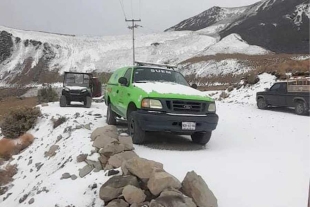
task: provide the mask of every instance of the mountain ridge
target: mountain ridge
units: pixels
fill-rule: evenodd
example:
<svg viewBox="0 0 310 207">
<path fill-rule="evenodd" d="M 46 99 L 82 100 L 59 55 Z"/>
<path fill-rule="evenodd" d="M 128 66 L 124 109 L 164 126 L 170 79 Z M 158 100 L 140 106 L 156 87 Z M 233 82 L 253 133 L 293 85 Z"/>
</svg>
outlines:
<svg viewBox="0 0 310 207">
<path fill-rule="evenodd" d="M 244 40 L 251 44 L 260 46 L 277 53 L 294 53 L 301 54 L 309 52 L 309 29 L 310 7 L 309 1 L 303 0 L 264 0 L 248 6 L 231 8 L 223 7 L 213 7 L 197 15 L 185 20 L 174 26 L 164 31 L 207 31 L 207 34 L 217 34 L 221 39 L 233 33 L 239 34 Z"/>
</svg>

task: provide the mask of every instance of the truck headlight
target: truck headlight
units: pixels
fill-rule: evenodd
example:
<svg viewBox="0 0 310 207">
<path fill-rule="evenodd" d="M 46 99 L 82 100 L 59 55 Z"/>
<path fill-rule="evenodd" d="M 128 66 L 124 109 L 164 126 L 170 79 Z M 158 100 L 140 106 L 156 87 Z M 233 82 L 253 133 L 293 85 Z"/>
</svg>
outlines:
<svg viewBox="0 0 310 207">
<path fill-rule="evenodd" d="M 215 112 L 216 111 L 216 107 L 215 103 L 210 103 L 208 107 L 208 111 L 211 112 Z"/>
<path fill-rule="evenodd" d="M 66 91 L 70 91 L 70 89 L 66 87 L 63 89 Z"/>
<path fill-rule="evenodd" d="M 159 100 L 151 99 L 143 99 L 141 104 L 142 108 L 146 108 L 157 109 L 162 109 L 162 105 L 160 101 Z"/>
<path fill-rule="evenodd" d="M 87 90 L 88 89 L 84 89 L 80 91 L 83 93 L 87 91 Z"/>
</svg>

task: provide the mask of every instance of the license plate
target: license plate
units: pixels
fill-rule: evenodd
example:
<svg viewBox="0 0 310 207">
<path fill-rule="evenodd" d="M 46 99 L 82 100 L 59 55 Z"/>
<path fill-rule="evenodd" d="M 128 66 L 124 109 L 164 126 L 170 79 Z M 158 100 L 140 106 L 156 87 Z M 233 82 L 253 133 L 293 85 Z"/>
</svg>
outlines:
<svg viewBox="0 0 310 207">
<path fill-rule="evenodd" d="M 196 123 L 194 122 L 182 122 L 182 130 L 195 130 L 196 128 Z"/>
</svg>

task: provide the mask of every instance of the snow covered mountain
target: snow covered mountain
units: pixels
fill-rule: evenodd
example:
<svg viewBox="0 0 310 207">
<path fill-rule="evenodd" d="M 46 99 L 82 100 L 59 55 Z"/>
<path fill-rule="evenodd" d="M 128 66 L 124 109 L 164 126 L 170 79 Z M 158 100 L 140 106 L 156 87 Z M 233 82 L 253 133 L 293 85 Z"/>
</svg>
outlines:
<svg viewBox="0 0 310 207">
<path fill-rule="evenodd" d="M 132 48 L 131 35 L 98 37 L 87 37 L 83 36 L 79 37 L 18 30 L 0 26 L 0 83 L 15 83 L 22 84 L 52 82 L 61 81 L 60 76 L 65 71 L 98 72 L 110 72 L 120 67 L 132 64 Z M 137 43 L 136 54 L 137 60 L 142 61 L 162 63 L 177 64 L 191 58 L 206 55 L 213 55 L 217 53 L 224 53 L 263 54 L 270 52 L 260 47 L 249 45 L 241 39 L 240 35 L 233 34 L 220 41 L 215 37 L 195 32 L 183 31 L 185 32 L 169 32 L 156 34 L 140 35 L 136 37 Z"/>
<path fill-rule="evenodd" d="M 183 31 L 187 30 L 194 31 L 200 30 L 207 34 L 219 35 L 223 38 L 233 33 L 239 34 L 244 40 L 250 44 L 257 45 L 278 53 L 309 53 L 309 28 L 310 4 L 308 0 L 264 0 L 249 6 L 234 8 L 226 8 L 214 7 L 205 11 L 198 15 L 190 18 L 166 30 L 167 31 Z"/>
</svg>

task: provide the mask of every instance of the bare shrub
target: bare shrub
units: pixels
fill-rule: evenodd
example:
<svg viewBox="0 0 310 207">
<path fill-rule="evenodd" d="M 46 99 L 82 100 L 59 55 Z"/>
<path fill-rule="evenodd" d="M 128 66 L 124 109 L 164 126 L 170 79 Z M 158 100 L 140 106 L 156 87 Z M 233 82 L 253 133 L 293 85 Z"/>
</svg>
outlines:
<svg viewBox="0 0 310 207">
<path fill-rule="evenodd" d="M 220 100 L 225 99 L 229 97 L 229 94 L 224 91 L 220 94 Z"/>
<path fill-rule="evenodd" d="M 48 86 L 46 86 L 38 90 L 37 99 L 38 97 L 38 103 L 45 103 L 58 101 L 59 98 L 56 90 L 50 85 Z"/>
<path fill-rule="evenodd" d="M 0 170 L 0 186 L 5 185 L 11 182 L 12 180 L 13 182 L 13 178 L 12 178 L 17 172 L 17 166 L 15 165 L 7 165 L 5 168 Z"/>
<path fill-rule="evenodd" d="M 234 87 L 233 86 L 229 86 L 227 89 L 228 92 L 230 92 L 234 90 Z"/>
<path fill-rule="evenodd" d="M 248 74 L 245 78 L 245 84 L 253 85 L 259 82 L 260 79 L 259 79 L 258 75 L 254 73 L 252 73 Z"/>
<path fill-rule="evenodd" d="M 36 108 L 24 107 L 22 108 L 18 108 L 11 111 L 9 113 L 1 122 L 1 125 L 0 125 L 2 133 L 6 138 L 12 139 L 17 138 L 26 132 L 34 126 L 36 121 L 39 116 L 41 116 L 41 112 L 39 108 Z"/>
<path fill-rule="evenodd" d="M 61 117 L 57 119 L 52 119 L 53 123 L 53 127 L 54 129 L 61 125 L 61 124 L 65 123 L 67 119 L 65 118 L 67 117 Z"/>
</svg>

